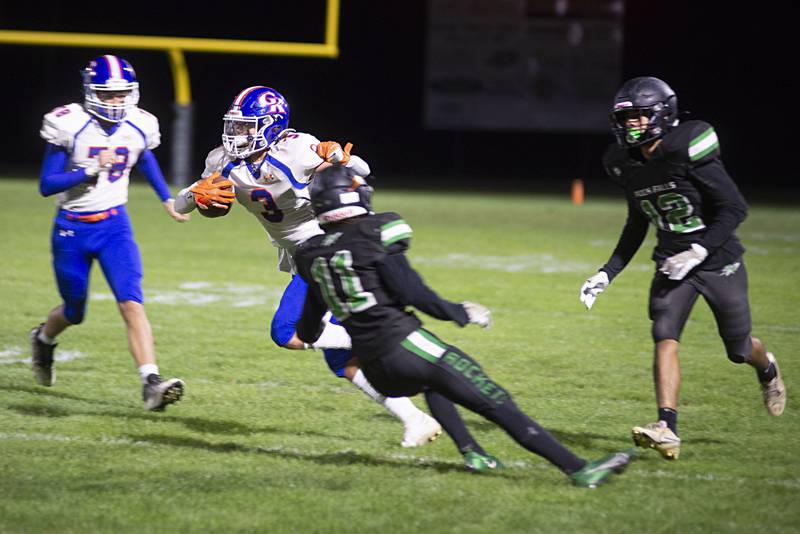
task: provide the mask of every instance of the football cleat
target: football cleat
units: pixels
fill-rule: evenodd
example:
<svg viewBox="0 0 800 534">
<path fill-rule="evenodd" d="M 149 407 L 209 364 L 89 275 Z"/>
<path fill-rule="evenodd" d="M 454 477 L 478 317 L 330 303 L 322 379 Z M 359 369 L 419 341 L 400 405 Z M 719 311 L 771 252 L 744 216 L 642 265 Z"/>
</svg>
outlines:
<svg viewBox="0 0 800 534">
<path fill-rule="evenodd" d="M 504 466 L 498 458 L 490 455 L 483 455 L 473 451 L 470 451 L 463 454 L 466 468 L 472 472 L 478 472 L 495 470 L 504 468 Z"/>
<path fill-rule="evenodd" d="M 587 462 L 582 469 L 569 475 L 574 485 L 587 488 L 595 488 L 609 479 L 612 475 L 622 473 L 629 464 L 636 456 L 635 450 L 630 449 L 623 452 L 614 453 L 597 460 Z"/>
<path fill-rule="evenodd" d="M 656 449 L 666 460 L 677 460 L 679 456 L 681 439 L 667 426 L 666 421 L 658 421 L 642 427 L 633 427 L 632 432 L 632 437 L 635 444 L 640 447 Z"/>
<path fill-rule="evenodd" d="M 434 418 L 420 411 L 421 417 L 417 423 L 406 425 L 405 429 L 404 438 L 401 443 L 402 447 L 408 448 L 421 446 L 433 441 L 442 433 L 442 427 Z"/>
<path fill-rule="evenodd" d="M 57 344 L 48 344 L 41 341 L 38 336 L 44 326 L 44 322 L 30 331 L 30 336 L 32 351 L 32 372 L 37 383 L 44 386 L 52 386 L 56 379 L 55 372 L 53 368 L 54 355 L 54 350 Z"/>
<path fill-rule="evenodd" d="M 181 399 L 183 394 L 185 384 L 181 379 L 174 378 L 164 381 L 156 374 L 152 374 L 147 377 L 147 382 L 143 387 L 143 397 L 145 409 L 151 411 L 163 411 L 167 405 L 174 403 Z"/>
<path fill-rule="evenodd" d="M 773 416 L 778 416 L 782 414 L 785 408 L 786 400 L 786 392 L 781 373 L 776 360 L 773 354 L 768 351 L 767 358 L 775 366 L 776 376 L 770 381 L 761 383 L 764 404 L 769 414 Z"/>
</svg>

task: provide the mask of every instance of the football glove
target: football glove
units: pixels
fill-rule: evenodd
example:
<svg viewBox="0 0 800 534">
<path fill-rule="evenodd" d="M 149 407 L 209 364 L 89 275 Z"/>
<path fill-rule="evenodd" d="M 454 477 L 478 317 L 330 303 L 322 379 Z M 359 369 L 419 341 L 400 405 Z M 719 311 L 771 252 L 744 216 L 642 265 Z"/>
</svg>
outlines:
<svg viewBox="0 0 800 534">
<path fill-rule="evenodd" d="M 599 271 L 599 272 L 586 280 L 582 286 L 580 292 L 580 300 L 586 307 L 589 311 L 591 309 L 598 295 L 604 291 L 608 286 L 610 282 L 607 273 L 603 271 Z"/>
<path fill-rule="evenodd" d="M 463 302 L 462 305 L 468 316 L 469 323 L 478 325 L 483 328 L 490 328 L 492 323 L 491 315 L 491 311 L 484 306 L 476 303 L 468 302 Z"/>
<path fill-rule="evenodd" d="M 708 251 L 701 245 L 694 243 L 690 248 L 682 252 L 669 257 L 663 263 L 659 271 L 668 276 L 670 280 L 683 280 L 689 272 L 705 260 L 708 255 Z"/>
<path fill-rule="evenodd" d="M 325 161 L 332 164 L 337 164 L 346 165 L 350 159 L 350 152 L 353 146 L 352 143 L 347 143 L 343 149 L 338 142 L 332 141 L 325 141 L 319 143 L 316 148 L 317 155 Z"/>
<path fill-rule="evenodd" d="M 193 184 L 190 190 L 193 194 L 195 202 L 199 205 L 205 207 L 229 208 L 235 199 L 235 194 L 233 190 L 233 182 L 228 179 L 221 179 L 220 173 L 215 173 L 206 178 L 199 180 Z"/>
</svg>

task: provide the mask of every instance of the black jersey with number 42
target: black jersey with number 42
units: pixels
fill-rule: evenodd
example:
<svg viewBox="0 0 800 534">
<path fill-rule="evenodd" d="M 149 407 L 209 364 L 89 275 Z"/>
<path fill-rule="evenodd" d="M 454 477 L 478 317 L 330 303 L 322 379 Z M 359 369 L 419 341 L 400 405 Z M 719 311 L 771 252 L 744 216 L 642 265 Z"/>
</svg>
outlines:
<svg viewBox="0 0 800 534">
<path fill-rule="evenodd" d="M 352 340 L 352 352 L 363 363 L 391 350 L 422 323 L 414 314 L 405 309 L 410 305 L 439 319 L 455 321 L 463 326 L 469 320 L 463 306 L 442 299 L 428 288 L 408 263 L 403 254 L 409 245 L 412 229 L 397 213 L 383 213 L 350 220 L 325 234 L 313 237 L 298 247 L 294 257 L 299 273 L 309 284 L 303 315 L 297 326 L 301 339 L 314 341 L 314 333 L 318 334 L 319 318 L 326 307 L 346 329 Z"/>
<path fill-rule="evenodd" d="M 700 268 L 709 270 L 716 269 L 734 261 L 745 251 L 733 231 L 746 216 L 747 204 L 722 164 L 718 139 L 712 125 L 702 121 L 693 120 L 682 123 L 665 135 L 650 159 L 645 160 L 638 149 L 625 149 L 613 144 L 604 154 L 603 163 L 608 175 L 624 189 L 629 208 L 628 218 L 617 246 L 608 263 L 602 268 L 612 279 L 629 262 L 643 241 L 650 223 L 657 228 L 657 244 L 652 257 L 658 266 L 668 257 L 686 250 L 694 243 L 704 246 L 710 254 Z"/>
</svg>

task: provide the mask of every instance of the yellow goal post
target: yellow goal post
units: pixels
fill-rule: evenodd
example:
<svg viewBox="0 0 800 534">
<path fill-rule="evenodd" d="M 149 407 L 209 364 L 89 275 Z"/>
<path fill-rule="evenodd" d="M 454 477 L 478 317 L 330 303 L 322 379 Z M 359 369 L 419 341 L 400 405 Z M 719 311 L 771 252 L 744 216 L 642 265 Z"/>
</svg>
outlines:
<svg viewBox="0 0 800 534">
<path fill-rule="evenodd" d="M 172 182 L 177 185 L 185 185 L 191 181 L 192 101 L 190 79 L 184 52 L 218 53 L 331 58 L 337 58 L 339 54 L 338 44 L 340 15 L 340 0 L 326 0 L 324 41 L 320 43 L 287 42 L 183 37 L 127 35 L 8 30 L 0 29 L 0 44 L 61 47 L 78 47 L 156 50 L 167 52 L 173 78 L 175 106 L 176 112 L 173 123 L 173 138 L 171 146 L 172 164 Z"/>
</svg>

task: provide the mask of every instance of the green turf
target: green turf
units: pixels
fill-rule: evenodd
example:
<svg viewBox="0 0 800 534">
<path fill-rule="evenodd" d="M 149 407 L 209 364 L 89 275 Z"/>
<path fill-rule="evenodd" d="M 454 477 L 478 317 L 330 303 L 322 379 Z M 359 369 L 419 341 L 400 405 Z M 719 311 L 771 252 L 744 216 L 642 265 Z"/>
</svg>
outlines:
<svg viewBox="0 0 800 534">
<path fill-rule="evenodd" d="M 800 412 L 795 401 L 798 381 L 800 214 L 797 209 L 754 206 L 739 233 L 746 245 L 754 328 L 780 360 L 791 399 L 781 418 L 767 417 L 753 371 L 727 362 L 708 306 L 699 301 L 684 334 L 680 429 L 684 442 L 680 461 L 668 463 L 649 450 L 623 476 L 596 490 L 577 489 L 545 461 L 524 451 L 498 428 L 470 414 L 464 417 L 486 449 L 506 463 L 507 470 L 485 476 L 464 472 L 458 453 L 446 437 L 418 450 L 401 449 L 401 426 L 347 382 L 330 376 L 320 353 L 277 350 L 267 336 L 269 321 L 288 276 L 275 270 L 275 253 L 258 224 L 239 206 L 225 219 L 194 218 L 182 226 L 169 219 L 148 187 L 134 185 L 129 205 L 145 265 L 144 289 L 163 374 L 187 380 L 185 400 L 160 415 L 142 410 L 139 382 L 127 349 L 123 324 L 99 268 L 94 268 L 87 321 L 61 335 L 58 352 L 76 359 L 57 363 L 58 383 L 50 389 L 34 385 L 27 363 L 27 333 L 59 301 L 50 267 L 49 237 L 53 200 L 39 198 L 34 181 L 3 180 L 0 184 L 3 259 L 0 293 L 0 532 L 437 532 L 784 532 L 800 530 Z M 652 236 L 628 268 L 587 313 L 578 300 L 578 287 L 610 254 L 626 215 L 623 201 L 592 198 L 579 207 L 560 197 L 394 192 L 377 192 L 376 209 L 399 211 L 415 230 L 409 257 L 430 284 L 445 298 L 481 302 L 495 311 L 493 329 L 461 328 L 427 318 L 427 327 L 480 360 L 490 376 L 514 394 L 518 404 L 579 454 L 591 458 L 630 446 L 629 427 L 655 419 L 650 366 L 651 344 L 646 310 Z"/>
</svg>

